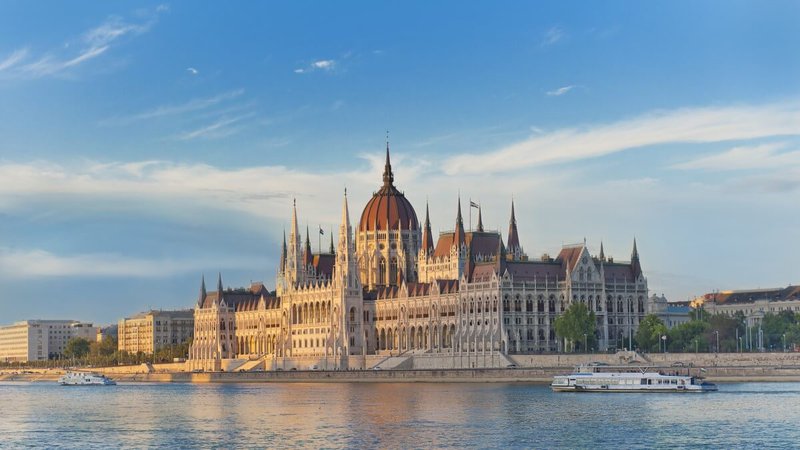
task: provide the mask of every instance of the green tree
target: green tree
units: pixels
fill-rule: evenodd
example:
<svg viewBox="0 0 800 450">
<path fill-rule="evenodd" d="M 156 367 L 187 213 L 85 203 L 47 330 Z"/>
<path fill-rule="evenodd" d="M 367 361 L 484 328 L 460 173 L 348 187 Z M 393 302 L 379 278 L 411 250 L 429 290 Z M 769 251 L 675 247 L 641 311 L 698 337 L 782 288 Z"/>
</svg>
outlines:
<svg viewBox="0 0 800 450">
<path fill-rule="evenodd" d="M 591 347 L 595 339 L 596 320 L 594 312 L 589 311 L 586 305 L 582 303 L 573 303 L 565 312 L 556 319 L 554 324 L 556 333 L 560 338 L 566 339 L 571 346 L 573 352 L 579 347 L 586 351 L 588 348 L 583 348 L 585 341 L 587 347 Z"/>
<path fill-rule="evenodd" d="M 64 354 L 67 358 L 73 358 L 80 359 L 84 357 L 89 353 L 90 347 L 90 342 L 83 338 L 71 338 L 67 343 L 65 347 Z"/>
<path fill-rule="evenodd" d="M 680 352 L 708 351 L 708 342 L 706 337 L 706 333 L 710 327 L 709 323 L 701 320 L 693 320 L 674 327 L 668 331 L 668 336 L 667 343 L 669 351 Z"/>
<path fill-rule="evenodd" d="M 661 336 L 667 335 L 667 328 L 661 319 L 655 315 L 651 314 L 645 317 L 640 323 L 635 336 L 636 341 L 642 350 L 651 351 L 657 351 L 661 344 Z"/>
</svg>

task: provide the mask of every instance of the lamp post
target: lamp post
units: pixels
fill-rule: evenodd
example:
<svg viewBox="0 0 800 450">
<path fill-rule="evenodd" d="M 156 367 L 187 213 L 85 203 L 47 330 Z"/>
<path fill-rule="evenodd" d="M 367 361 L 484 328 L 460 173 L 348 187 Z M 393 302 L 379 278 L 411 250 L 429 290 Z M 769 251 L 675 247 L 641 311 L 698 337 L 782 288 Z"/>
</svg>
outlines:
<svg viewBox="0 0 800 450">
<path fill-rule="evenodd" d="M 783 351 L 786 352 L 786 335 L 785 333 L 782 335 L 783 339 Z"/>
<path fill-rule="evenodd" d="M 666 342 L 667 336 L 662 334 L 661 339 L 663 343 L 663 352 L 661 353 L 666 353 Z"/>
<path fill-rule="evenodd" d="M 588 353 L 588 342 L 587 333 L 585 333 L 583 334 L 584 338 L 584 352 L 587 353 Z"/>
<path fill-rule="evenodd" d="M 717 330 L 714 331 L 716 338 L 716 353 L 719 353 L 720 348 L 719 347 L 719 331 Z"/>
</svg>

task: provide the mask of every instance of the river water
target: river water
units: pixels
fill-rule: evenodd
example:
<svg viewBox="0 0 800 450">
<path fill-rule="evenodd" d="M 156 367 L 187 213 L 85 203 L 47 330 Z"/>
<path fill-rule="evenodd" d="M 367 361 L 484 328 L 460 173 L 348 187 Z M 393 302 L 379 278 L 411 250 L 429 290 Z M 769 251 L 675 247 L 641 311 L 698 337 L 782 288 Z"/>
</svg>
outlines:
<svg viewBox="0 0 800 450">
<path fill-rule="evenodd" d="M 53 448 L 301 448 L 698 448 L 796 448 L 800 443 L 800 383 L 750 383 L 722 384 L 716 394 L 553 394 L 547 386 L 531 384 L 419 383 L 393 384 L 371 383 L 301 384 L 168 384 L 132 383 L 109 387 L 61 387 L 51 383 L 0 383 L 0 448 L 36 447 Z"/>
</svg>

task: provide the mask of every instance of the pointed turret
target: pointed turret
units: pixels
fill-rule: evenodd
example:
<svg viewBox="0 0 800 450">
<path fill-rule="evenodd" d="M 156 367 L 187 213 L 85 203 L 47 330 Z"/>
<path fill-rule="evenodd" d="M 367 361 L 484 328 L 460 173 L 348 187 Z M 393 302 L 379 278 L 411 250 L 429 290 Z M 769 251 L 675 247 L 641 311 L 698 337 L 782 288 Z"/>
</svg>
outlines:
<svg viewBox="0 0 800 450">
<path fill-rule="evenodd" d="M 422 241 L 421 249 L 425 251 L 426 255 L 430 255 L 434 249 L 434 245 L 429 216 L 429 207 L 426 201 L 426 214 L 424 227 Z"/>
<path fill-rule="evenodd" d="M 512 256 L 513 259 L 518 259 L 522 252 L 520 245 L 515 214 L 515 206 L 512 198 L 511 211 L 511 216 L 509 226 L 507 249 L 508 253 Z"/>
<path fill-rule="evenodd" d="M 384 187 L 393 186 L 393 174 L 391 166 L 389 144 L 387 140 L 386 149 L 386 153 L 385 166 L 383 175 L 383 179 Z"/>
<path fill-rule="evenodd" d="M 604 251 L 603 242 L 601 241 L 599 256 L 599 260 L 603 262 L 605 262 L 606 261 Z"/>
<path fill-rule="evenodd" d="M 352 232 L 349 215 L 349 209 L 347 199 L 347 194 L 345 189 L 342 211 L 342 218 L 340 226 L 335 270 L 337 274 L 336 278 L 337 282 L 341 282 L 344 286 L 357 287 L 360 285 L 359 278 L 359 272 L 355 255 L 355 248 L 352 241 Z"/>
<path fill-rule="evenodd" d="M 309 227 L 307 225 L 307 231 L 306 235 L 305 246 L 303 254 L 303 258 L 304 266 L 306 267 L 312 263 L 313 258 L 310 241 Z"/>
<path fill-rule="evenodd" d="M 198 307 L 202 307 L 205 299 L 207 295 L 205 282 L 204 277 L 204 275 L 202 275 L 201 280 L 201 287 L 199 296 L 198 301 Z"/>
<path fill-rule="evenodd" d="M 280 265 L 280 273 L 284 273 L 286 269 L 287 248 L 286 235 L 285 230 L 284 228 L 283 237 L 283 241 L 281 254 Z"/>
<path fill-rule="evenodd" d="M 460 197 L 459 195 L 458 201 L 458 205 L 456 223 L 455 229 L 454 244 L 458 245 L 459 247 L 466 242 L 462 216 Z"/>
<path fill-rule="evenodd" d="M 293 201 L 293 205 L 290 231 L 286 262 L 286 279 L 290 284 L 294 284 L 300 281 L 302 277 L 302 262 L 301 239 L 299 233 L 296 206 L 296 201 Z"/>
<path fill-rule="evenodd" d="M 329 253 L 333 255 L 335 254 L 335 250 L 333 236 L 332 227 L 330 230 L 330 242 Z"/>
<path fill-rule="evenodd" d="M 484 232 L 484 229 L 482 221 L 481 207 L 479 204 L 478 209 L 478 218 L 477 231 L 480 232 Z"/>
<path fill-rule="evenodd" d="M 632 251 L 631 258 L 631 262 L 632 270 L 634 278 L 638 278 L 642 272 L 637 248 L 636 239 L 634 238 Z"/>
<path fill-rule="evenodd" d="M 216 303 L 222 303 L 223 299 L 223 287 L 221 275 L 221 272 L 219 272 L 218 275 L 217 292 L 217 296 Z"/>
</svg>

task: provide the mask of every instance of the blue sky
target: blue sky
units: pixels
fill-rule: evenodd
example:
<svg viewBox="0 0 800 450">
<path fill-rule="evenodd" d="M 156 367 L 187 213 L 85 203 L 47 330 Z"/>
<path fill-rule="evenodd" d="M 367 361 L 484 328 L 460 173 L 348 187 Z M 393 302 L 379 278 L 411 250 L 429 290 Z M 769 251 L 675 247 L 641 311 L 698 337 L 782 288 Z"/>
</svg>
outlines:
<svg viewBox="0 0 800 450">
<path fill-rule="evenodd" d="M 181 2 L 4 2 L 0 2 L 0 259 L 0 324 L 31 318 L 73 318 L 107 324 L 150 307 L 191 307 L 203 272 L 211 279 L 221 270 L 226 285 L 236 286 L 263 279 L 273 287 L 279 244 L 296 196 L 301 224 L 335 229 L 345 185 L 355 217 L 380 183 L 385 133 L 389 129 L 396 180 L 421 215 L 428 198 L 435 230 L 453 228 L 457 194 L 482 202 L 485 226 L 507 230 L 511 197 L 515 197 L 522 243 L 529 255 L 556 254 L 562 245 L 584 240 L 595 253 L 602 240 L 607 254 L 627 260 L 635 235 L 651 290 L 677 301 L 712 290 L 782 286 L 799 282 L 797 264 L 800 245 L 800 5 L 796 2 L 605 2 L 588 8 L 584 2 L 445 2 L 240 4 Z"/>
</svg>

